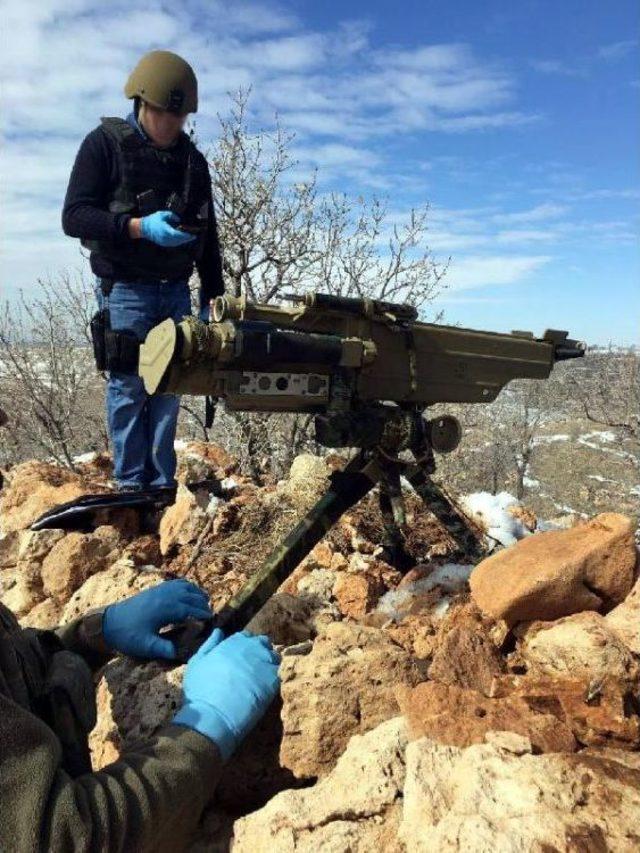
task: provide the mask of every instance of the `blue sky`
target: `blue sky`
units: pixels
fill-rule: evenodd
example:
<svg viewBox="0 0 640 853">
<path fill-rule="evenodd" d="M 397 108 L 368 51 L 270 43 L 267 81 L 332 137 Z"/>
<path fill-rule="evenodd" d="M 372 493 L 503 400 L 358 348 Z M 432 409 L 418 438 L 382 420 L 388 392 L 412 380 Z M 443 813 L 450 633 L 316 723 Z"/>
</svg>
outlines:
<svg viewBox="0 0 640 853">
<path fill-rule="evenodd" d="M 438 259 L 452 258 L 447 290 L 439 302 L 448 321 L 495 330 L 564 328 L 591 342 L 640 343 L 640 121 L 639 12 L 637 0 L 564 0 L 376 2 L 229 2 L 193 0 L 175 4 L 114 0 L 102 8 L 89 0 L 39 0 L 38 4 L 5 0 L 3 15 L 7 34 L 2 57 L 4 143 L 1 155 L 1 285 L 6 296 L 31 287 L 36 278 L 83 265 L 76 242 L 61 234 L 60 207 L 76 149 L 100 115 L 127 112 L 121 89 L 129 69 L 144 51 L 163 46 L 187 56 L 199 74 L 201 94 L 198 131 L 203 142 L 216 135 L 216 112 L 228 109 L 227 91 L 251 84 L 253 120 L 266 127 L 277 109 L 284 127 L 296 133 L 297 175 L 302 178 L 318 165 L 320 190 L 387 196 L 391 220 L 402 222 L 411 207 L 432 203 L 429 243 Z"/>
</svg>

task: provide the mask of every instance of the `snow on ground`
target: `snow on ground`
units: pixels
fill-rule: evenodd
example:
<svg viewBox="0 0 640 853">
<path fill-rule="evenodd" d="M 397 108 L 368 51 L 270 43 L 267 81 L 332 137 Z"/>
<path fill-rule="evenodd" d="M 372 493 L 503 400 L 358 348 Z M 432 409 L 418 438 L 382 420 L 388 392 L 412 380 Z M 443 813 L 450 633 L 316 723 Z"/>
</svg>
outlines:
<svg viewBox="0 0 640 853">
<path fill-rule="evenodd" d="M 557 442 L 568 441 L 570 438 L 569 434 L 554 434 L 552 435 L 548 435 L 538 436 L 534 437 L 532 442 L 535 447 L 542 444 L 548 444 Z"/>
<path fill-rule="evenodd" d="M 453 593 L 461 591 L 466 585 L 474 565 L 448 563 L 434 569 L 429 575 L 399 589 L 389 591 L 379 600 L 377 609 L 395 621 L 401 617 L 402 606 L 417 595 L 425 594 L 438 587 L 446 593 Z M 449 606 L 449 599 L 445 597 L 438 602 L 434 610 L 434 615 L 439 618 L 445 614 Z"/>
<path fill-rule="evenodd" d="M 534 478 L 529 477 L 524 475 L 523 481 L 523 485 L 526 487 L 535 489 L 540 487 L 540 481 Z"/>
<path fill-rule="evenodd" d="M 617 437 L 615 433 L 609 430 L 604 431 L 595 431 L 585 434 L 580 437 L 582 439 L 597 439 L 605 443 L 609 443 L 617 441 Z"/>
<path fill-rule="evenodd" d="M 494 546 L 498 543 L 506 547 L 527 536 L 530 532 L 519 518 L 515 518 L 508 510 L 509 506 L 519 506 L 519 501 L 513 496 L 506 492 L 501 492 L 496 495 L 485 492 L 480 492 L 462 496 L 461 503 L 464 510 L 479 519 L 485 528 L 489 544 Z"/>
<path fill-rule="evenodd" d="M 96 459 L 98 454 L 94 451 L 93 451 L 82 454 L 73 457 L 74 464 L 87 464 L 92 463 Z"/>
</svg>

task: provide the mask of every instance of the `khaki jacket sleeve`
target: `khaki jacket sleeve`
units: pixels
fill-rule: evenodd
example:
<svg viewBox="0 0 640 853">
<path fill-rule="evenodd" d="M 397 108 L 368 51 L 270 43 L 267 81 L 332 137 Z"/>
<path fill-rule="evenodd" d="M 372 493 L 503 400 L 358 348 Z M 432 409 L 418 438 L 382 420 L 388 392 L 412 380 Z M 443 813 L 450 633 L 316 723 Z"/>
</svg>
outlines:
<svg viewBox="0 0 640 853">
<path fill-rule="evenodd" d="M 212 796 L 223 765 L 216 746 L 200 734 L 182 726 L 167 725 L 153 738 L 123 754 L 121 759 L 99 771 L 73 779 L 60 768 L 60 746 L 53 732 L 34 715 L 6 697 L 0 696 L 0 850 L 23 851 L 104 851 L 109 853 L 155 851 L 181 851 L 188 845 L 203 809 Z"/>
</svg>

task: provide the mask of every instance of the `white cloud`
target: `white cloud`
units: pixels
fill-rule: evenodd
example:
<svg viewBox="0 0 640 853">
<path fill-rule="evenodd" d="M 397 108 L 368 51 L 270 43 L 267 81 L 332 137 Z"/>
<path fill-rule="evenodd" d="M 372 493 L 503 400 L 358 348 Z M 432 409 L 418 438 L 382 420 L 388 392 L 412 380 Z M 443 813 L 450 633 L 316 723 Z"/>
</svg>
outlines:
<svg viewBox="0 0 640 853">
<path fill-rule="evenodd" d="M 447 284 L 451 290 L 463 290 L 496 285 L 506 285 L 518 283 L 553 259 L 548 255 L 521 256 L 499 255 L 490 256 L 468 256 L 459 260 L 453 259 L 447 275 Z"/>
<path fill-rule="evenodd" d="M 566 213 L 568 209 L 567 206 L 549 202 L 541 204 L 527 210 L 496 214 L 492 218 L 495 223 L 502 224 L 509 224 L 538 222 L 557 217 Z"/>
<path fill-rule="evenodd" d="M 607 61 L 612 61 L 622 58 L 635 51 L 637 52 L 638 43 L 638 39 L 630 39 L 616 42 L 601 46 L 598 50 L 598 56 Z"/>
<path fill-rule="evenodd" d="M 552 59 L 535 59 L 530 61 L 530 64 L 533 69 L 542 73 L 552 75 L 552 74 L 579 78 L 589 76 L 585 66 L 573 63 L 569 63 L 564 60 Z"/>
</svg>

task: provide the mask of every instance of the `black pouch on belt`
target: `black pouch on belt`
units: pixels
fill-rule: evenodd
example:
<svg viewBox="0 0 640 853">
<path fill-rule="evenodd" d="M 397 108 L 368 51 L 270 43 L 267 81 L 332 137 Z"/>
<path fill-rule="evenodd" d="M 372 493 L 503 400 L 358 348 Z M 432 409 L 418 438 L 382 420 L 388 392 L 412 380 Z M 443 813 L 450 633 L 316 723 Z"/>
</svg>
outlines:
<svg viewBox="0 0 640 853">
<path fill-rule="evenodd" d="M 106 332 L 110 325 L 109 312 L 109 308 L 103 308 L 95 313 L 90 322 L 90 330 L 96 367 L 98 371 L 103 371 L 107 370 L 106 336 Z"/>
<path fill-rule="evenodd" d="M 140 343 L 136 335 L 132 332 L 124 330 L 117 331 L 113 330 L 108 326 L 105 332 L 105 345 L 107 370 L 117 372 L 129 374 L 137 374 L 138 370 Z"/>
</svg>

